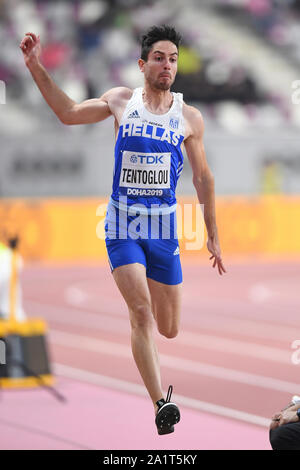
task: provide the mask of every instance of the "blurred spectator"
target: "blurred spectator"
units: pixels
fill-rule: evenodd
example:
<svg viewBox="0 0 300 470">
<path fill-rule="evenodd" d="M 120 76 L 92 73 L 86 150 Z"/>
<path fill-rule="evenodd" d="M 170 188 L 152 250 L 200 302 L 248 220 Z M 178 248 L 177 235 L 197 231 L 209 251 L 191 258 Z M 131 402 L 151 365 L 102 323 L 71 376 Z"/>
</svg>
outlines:
<svg viewBox="0 0 300 470">
<path fill-rule="evenodd" d="M 300 396 L 295 395 L 290 403 L 283 409 L 272 417 L 272 419 L 269 430 L 269 439 L 273 450 L 300 450 Z"/>
<path fill-rule="evenodd" d="M 11 249 L 2 243 L 0 241 L 0 320 L 8 320 L 10 313 L 10 288 L 12 265 L 12 259 L 13 253 Z M 16 292 L 15 319 L 20 322 L 21 321 L 25 321 L 26 319 L 25 313 L 22 306 L 22 295 L 21 286 L 19 280 L 17 281 Z M 19 271 L 22 269 L 23 261 L 18 255 L 17 270 Z"/>
<path fill-rule="evenodd" d="M 266 158 L 268 159 L 263 160 L 262 167 L 262 173 L 261 177 L 262 191 L 263 194 L 277 194 L 282 192 L 282 173 L 281 168 L 279 162 L 271 158 Z"/>
<path fill-rule="evenodd" d="M 180 30 L 185 41 L 180 50 L 177 78 L 173 89 L 184 93 L 185 100 L 202 103 L 211 117 L 215 116 L 218 125 L 224 126 L 219 118 L 224 115 L 223 110 L 230 101 L 235 113 L 238 109 L 235 104 L 245 107 L 238 113 L 250 123 L 261 124 L 254 109 L 250 114 L 245 106 L 262 107 L 269 105 L 284 117 L 298 124 L 293 113 L 287 111 L 287 106 L 282 102 L 279 91 L 276 100 L 262 91 L 257 74 L 238 61 L 229 48 L 219 43 L 212 31 L 199 30 L 197 16 L 201 14 L 200 6 L 193 5 L 194 20 L 187 24 L 180 21 L 183 10 L 190 7 L 172 1 L 142 0 L 84 0 L 68 1 L 30 0 L 23 2 L 16 0 L 1 0 L 0 5 L 0 39 L 5 46 L 2 50 L 0 60 L 0 78 L 7 86 L 7 101 L 15 103 L 22 113 L 22 103 L 34 107 L 36 116 L 40 112 L 44 119 L 50 119 L 32 87 L 19 50 L 18 44 L 24 33 L 30 30 L 40 34 L 42 46 L 42 62 L 53 74 L 55 81 L 76 101 L 100 96 L 103 91 L 115 86 L 141 87 L 141 77 L 136 63 L 140 50 L 139 39 L 145 29 L 153 24 L 166 23 L 173 24 Z M 299 39 L 300 35 L 300 26 L 291 13 L 293 8 L 299 8 L 299 1 L 263 0 L 244 0 L 239 2 L 228 0 L 214 0 L 210 2 L 204 2 L 202 7 L 212 11 L 218 4 L 224 16 L 228 13 L 240 23 L 244 22 L 268 40 L 286 47 L 293 45 L 289 51 L 300 59 Z M 211 106 L 221 109 L 211 114 Z M 57 126 L 53 119 L 49 125 Z M 272 124 L 278 125 L 275 118 Z M 11 124 L 6 123 L 5 130 Z"/>
</svg>

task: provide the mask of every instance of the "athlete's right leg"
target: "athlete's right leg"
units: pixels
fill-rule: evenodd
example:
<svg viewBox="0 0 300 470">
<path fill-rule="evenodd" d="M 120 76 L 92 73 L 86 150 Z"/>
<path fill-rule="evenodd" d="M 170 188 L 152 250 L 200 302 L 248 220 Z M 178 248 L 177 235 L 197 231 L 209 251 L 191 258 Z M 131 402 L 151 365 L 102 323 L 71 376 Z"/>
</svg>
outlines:
<svg viewBox="0 0 300 470">
<path fill-rule="evenodd" d="M 156 403 L 163 395 L 161 384 L 160 370 L 157 351 L 153 335 L 153 330 L 155 324 L 151 309 L 151 299 L 146 276 L 146 270 L 144 265 L 139 263 L 135 263 L 120 266 L 113 270 L 113 276 L 120 291 L 127 304 L 129 310 L 131 327 L 131 343 L 133 356 L 141 376 L 156 410 Z"/>
</svg>

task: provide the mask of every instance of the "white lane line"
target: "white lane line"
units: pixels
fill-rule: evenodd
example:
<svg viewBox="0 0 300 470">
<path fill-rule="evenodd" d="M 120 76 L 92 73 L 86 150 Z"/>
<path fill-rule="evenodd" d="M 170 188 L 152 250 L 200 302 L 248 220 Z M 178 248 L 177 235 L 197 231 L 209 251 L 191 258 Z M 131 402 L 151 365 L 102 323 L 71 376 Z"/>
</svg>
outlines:
<svg viewBox="0 0 300 470">
<path fill-rule="evenodd" d="M 60 376 L 93 384 L 145 397 L 149 397 L 144 386 L 130 382 L 75 368 L 54 362 L 53 366 L 55 375 Z M 270 419 L 241 411 L 225 407 L 215 404 L 194 399 L 184 396 L 176 394 L 174 398 L 175 402 L 178 404 L 195 410 L 204 412 L 257 425 L 265 427 L 268 427 L 270 423 Z"/>
<path fill-rule="evenodd" d="M 291 365 L 291 359 L 292 351 L 286 349 L 274 348 L 247 341 L 241 341 L 229 338 L 223 338 L 219 336 L 206 334 L 188 332 L 184 328 L 175 340 L 180 344 L 238 355 L 271 361 L 282 364 Z M 83 310 L 73 309 L 66 307 L 57 307 L 41 304 L 36 304 L 32 302 L 28 304 L 32 312 L 36 307 L 47 319 L 66 325 L 87 326 L 99 331 L 103 331 L 123 333 L 129 333 L 129 321 L 127 316 L 117 318 L 115 315 L 107 315 L 92 313 Z M 296 335 L 294 329 L 292 339 Z M 287 346 L 291 346 L 291 341 L 289 341 Z M 258 330 L 256 324 L 256 331 Z"/>
<path fill-rule="evenodd" d="M 101 330 L 107 330 L 111 327 L 116 327 L 118 332 L 122 330 L 129 331 L 129 321 L 126 309 L 120 301 L 119 310 L 119 315 L 117 316 L 114 308 L 108 306 L 109 310 L 105 313 L 100 311 L 92 313 L 90 310 L 79 309 L 66 306 L 57 306 L 37 301 L 27 300 L 26 303 L 27 310 L 35 312 L 40 316 L 45 316 L 47 319 L 66 324 L 98 327 Z M 285 342 L 290 346 L 291 342 L 295 339 L 295 332 L 296 326 L 275 325 L 258 320 L 254 321 L 247 319 L 229 317 L 225 318 L 217 314 L 210 313 L 206 316 L 198 312 L 201 317 L 201 324 L 195 323 L 195 319 L 191 320 L 188 327 L 204 327 L 216 329 L 221 332 L 225 331 L 231 334 L 245 332 L 246 335 L 255 338 L 278 340 Z M 192 307 L 190 311 L 195 311 L 195 306 Z"/>
<path fill-rule="evenodd" d="M 298 326 L 287 326 L 283 324 L 278 325 L 264 322 L 257 318 L 255 321 L 246 318 L 230 317 L 225 318 L 215 314 L 213 318 L 208 318 L 209 324 L 209 328 L 216 329 L 231 334 L 239 334 L 244 333 L 246 336 L 255 338 L 277 340 L 290 344 L 291 340 L 295 337 L 295 331 Z M 220 321 L 220 325 L 215 325 Z"/>
<path fill-rule="evenodd" d="M 224 338 L 218 336 L 205 334 L 181 331 L 175 341 L 185 345 L 226 353 L 231 353 L 236 355 L 240 355 L 290 365 L 292 364 L 291 359 L 292 354 L 291 350 L 270 347 L 247 341 L 242 341 Z"/>
<path fill-rule="evenodd" d="M 274 390 L 291 394 L 300 389 L 300 384 L 288 382 L 278 379 L 272 378 L 227 368 L 221 367 L 168 355 L 160 354 L 160 364 L 170 369 L 191 373 L 228 381 L 235 382 L 261 388 Z M 50 342 L 59 345 L 66 347 L 70 347 L 86 351 L 91 351 L 117 357 L 128 358 L 132 358 L 131 348 L 129 346 L 75 334 L 68 333 L 55 330 L 51 330 L 50 335 Z"/>
<path fill-rule="evenodd" d="M 68 307 L 51 305 L 38 302 L 30 301 L 26 302 L 27 310 L 31 312 L 31 316 L 39 315 L 49 321 L 53 321 L 67 326 L 69 325 L 89 327 L 101 331 L 106 331 L 122 333 L 123 332 L 129 332 L 130 325 L 128 315 L 121 316 L 117 318 L 109 313 L 107 314 L 103 314 L 99 312 L 91 313 L 91 311 Z"/>
</svg>

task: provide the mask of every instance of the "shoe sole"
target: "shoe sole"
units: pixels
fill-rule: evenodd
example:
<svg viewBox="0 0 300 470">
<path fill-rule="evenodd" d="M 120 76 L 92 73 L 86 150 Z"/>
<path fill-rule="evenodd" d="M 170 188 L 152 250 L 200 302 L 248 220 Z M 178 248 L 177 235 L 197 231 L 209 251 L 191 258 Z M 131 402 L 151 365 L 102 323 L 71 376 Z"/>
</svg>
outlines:
<svg viewBox="0 0 300 470">
<path fill-rule="evenodd" d="M 168 402 L 160 408 L 155 420 L 158 432 L 159 435 L 168 434 L 174 432 L 174 425 L 180 421 L 180 412 L 176 404 Z"/>
</svg>

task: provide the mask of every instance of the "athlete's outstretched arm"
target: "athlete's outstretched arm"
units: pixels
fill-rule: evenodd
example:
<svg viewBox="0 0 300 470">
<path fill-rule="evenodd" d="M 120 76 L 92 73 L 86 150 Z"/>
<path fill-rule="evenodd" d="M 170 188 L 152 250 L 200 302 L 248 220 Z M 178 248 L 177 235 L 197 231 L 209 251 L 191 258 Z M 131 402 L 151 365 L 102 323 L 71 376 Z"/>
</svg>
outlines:
<svg viewBox="0 0 300 470">
<path fill-rule="evenodd" d="M 213 267 L 218 266 L 218 271 L 221 276 L 225 271 L 221 256 L 221 252 L 216 221 L 215 208 L 215 198 L 214 177 L 207 163 L 203 141 L 204 125 L 201 113 L 193 107 L 187 106 L 185 108 L 186 119 L 189 129 L 189 136 L 185 141 L 185 147 L 193 172 L 193 181 L 198 197 L 199 203 L 204 205 L 204 218 L 208 235 L 207 247 L 211 254 L 211 259 L 213 259 Z"/>
<path fill-rule="evenodd" d="M 20 44 L 20 48 L 23 53 L 25 63 L 42 94 L 45 100 L 60 120 L 65 124 L 85 124 L 98 122 L 104 120 L 112 114 L 106 98 L 106 94 L 99 98 L 88 100 L 78 104 L 65 94 L 55 83 L 39 60 L 41 51 L 40 37 L 32 33 L 26 33 Z"/>
</svg>

